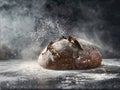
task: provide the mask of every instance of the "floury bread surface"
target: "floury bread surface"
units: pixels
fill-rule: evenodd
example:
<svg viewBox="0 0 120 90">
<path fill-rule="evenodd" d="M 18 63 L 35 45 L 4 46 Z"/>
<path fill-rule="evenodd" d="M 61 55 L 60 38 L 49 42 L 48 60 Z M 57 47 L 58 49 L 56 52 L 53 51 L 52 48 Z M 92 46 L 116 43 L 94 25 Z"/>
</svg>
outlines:
<svg viewBox="0 0 120 90">
<path fill-rule="evenodd" d="M 43 68 L 52 69 L 57 69 L 61 70 L 68 69 L 87 69 L 99 67 L 101 65 L 102 57 L 100 53 L 96 47 L 96 46 L 91 43 L 86 41 L 79 38 L 69 37 L 67 38 L 63 37 L 63 38 L 49 43 L 48 45 L 41 53 L 38 60 L 39 65 L 43 67 Z"/>
</svg>

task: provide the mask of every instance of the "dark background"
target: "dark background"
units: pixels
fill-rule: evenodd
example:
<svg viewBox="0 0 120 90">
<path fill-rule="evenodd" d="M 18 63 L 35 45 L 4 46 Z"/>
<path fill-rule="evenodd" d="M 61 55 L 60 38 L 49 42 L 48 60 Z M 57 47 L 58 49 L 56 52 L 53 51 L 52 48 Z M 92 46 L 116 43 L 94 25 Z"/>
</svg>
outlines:
<svg viewBox="0 0 120 90">
<path fill-rule="evenodd" d="M 70 35 L 78 37 L 94 43 L 102 53 L 104 59 L 105 58 L 119 58 L 120 56 L 120 24 L 120 1 L 118 0 L 2 0 L 4 1 L 0 1 L 0 59 L 23 58 L 38 58 L 38 56 L 41 51 L 50 41 L 60 37 L 63 35 L 67 36 Z"/>
</svg>

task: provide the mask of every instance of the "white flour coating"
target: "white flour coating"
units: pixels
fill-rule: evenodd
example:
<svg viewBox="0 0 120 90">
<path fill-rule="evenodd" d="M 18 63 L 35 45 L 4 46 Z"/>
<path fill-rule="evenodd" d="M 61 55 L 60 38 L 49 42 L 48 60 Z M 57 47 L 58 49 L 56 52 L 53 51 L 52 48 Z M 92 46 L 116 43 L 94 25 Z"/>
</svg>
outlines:
<svg viewBox="0 0 120 90">
<path fill-rule="evenodd" d="M 57 41 L 52 45 L 57 51 L 61 51 L 62 50 L 69 45 L 69 41 L 65 39 L 61 39 L 63 40 Z"/>
</svg>

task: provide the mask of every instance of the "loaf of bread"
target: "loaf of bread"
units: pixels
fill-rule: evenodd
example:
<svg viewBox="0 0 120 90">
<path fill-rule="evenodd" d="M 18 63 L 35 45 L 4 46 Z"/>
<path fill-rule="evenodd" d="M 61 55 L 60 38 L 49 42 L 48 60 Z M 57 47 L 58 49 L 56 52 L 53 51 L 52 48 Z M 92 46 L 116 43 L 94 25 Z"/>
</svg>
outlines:
<svg viewBox="0 0 120 90">
<path fill-rule="evenodd" d="M 58 40 L 54 41 L 51 41 L 48 45 L 41 53 L 38 60 L 39 65 L 43 67 L 44 68 L 50 69 L 63 70 L 72 69 L 70 70 L 77 69 L 87 69 L 99 67 L 101 65 L 102 57 L 100 53 L 96 47 L 96 46 L 91 43 L 86 41 L 79 38 L 75 38 L 70 36 L 67 38 L 63 36 L 63 37 Z"/>
</svg>

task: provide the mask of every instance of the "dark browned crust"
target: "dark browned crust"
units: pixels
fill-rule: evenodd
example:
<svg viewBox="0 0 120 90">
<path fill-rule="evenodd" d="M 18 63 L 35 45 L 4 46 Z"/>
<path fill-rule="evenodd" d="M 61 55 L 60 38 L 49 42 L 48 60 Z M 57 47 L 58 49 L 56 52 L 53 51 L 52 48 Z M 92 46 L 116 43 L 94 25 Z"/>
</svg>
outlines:
<svg viewBox="0 0 120 90">
<path fill-rule="evenodd" d="M 48 44 L 47 49 L 44 53 L 41 54 L 43 55 L 49 50 L 54 42 L 52 41 Z"/>
<path fill-rule="evenodd" d="M 72 42 L 73 47 L 80 49 L 78 50 L 83 50 L 80 44 L 77 40 L 77 39 L 70 36 L 69 35 L 68 40 L 71 44 Z"/>
<path fill-rule="evenodd" d="M 48 44 L 47 49 L 44 53 L 41 54 L 43 55 L 49 50 L 52 54 L 53 55 L 58 57 L 59 59 L 60 55 L 57 50 L 54 49 L 52 45 L 55 41 L 52 41 Z"/>
<path fill-rule="evenodd" d="M 63 56 L 65 57 L 61 56 L 59 59 L 57 58 L 53 61 L 55 62 L 49 61 L 49 63 L 45 66 L 42 67 L 49 69 L 62 70 L 73 70 L 77 69 L 75 70 L 84 69 L 90 69 L 98 67 L 101 65 L 102 58 L 100 57 L 98 53 L 94 53 L 95 55 L 94 60 L 91 55 L 90 55 L 86 57 L 82 58 L 80 62 L 76 63 L 76 60 L 70 56 Z"/>
</svg>

